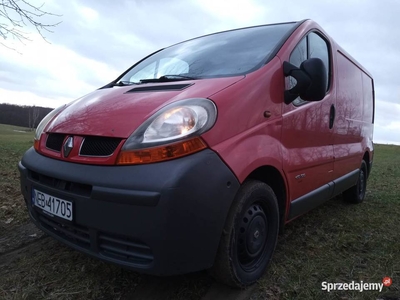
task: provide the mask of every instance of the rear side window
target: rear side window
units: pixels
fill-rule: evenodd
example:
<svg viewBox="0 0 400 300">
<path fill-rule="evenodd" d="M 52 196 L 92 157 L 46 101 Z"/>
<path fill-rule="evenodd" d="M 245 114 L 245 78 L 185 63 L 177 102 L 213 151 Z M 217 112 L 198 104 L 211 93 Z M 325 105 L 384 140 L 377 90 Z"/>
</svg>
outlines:
<svg viewBox="0 0 400 300">
<path fill-rule="evenodd" d="M 305 60 L 311 58 L 320 58 L 323 62 L 325 66 L 327 74 L 328 79 L 328 83 L 326 89 L 327 90 L 329 89 L 330 75 L 330 58 L 329 44 L 325 39 L 315 32 L 311 32 L 299 42 L 299 44 L 295 47 L 290 56 L 290 63 L 300 68 L 301 63 Z M 303 100 L 299 97 L 293 101 L 293 104 L 297 106 L 303 104 L 308 102 Z M 294 86 L 295 82 L 292 81 L 296 79 L 290 78 L 290 88 Z"/>
</svg>

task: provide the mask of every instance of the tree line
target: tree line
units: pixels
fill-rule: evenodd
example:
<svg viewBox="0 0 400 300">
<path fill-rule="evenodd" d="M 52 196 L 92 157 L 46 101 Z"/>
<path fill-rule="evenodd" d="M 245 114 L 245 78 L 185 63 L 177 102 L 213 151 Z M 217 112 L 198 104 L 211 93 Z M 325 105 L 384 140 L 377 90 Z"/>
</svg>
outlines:
<svg viewBox="0 0 400 300">
<path fill-rule="evenodd" d="M 5 124 L 19 126 L 28 128 L 33 129 L 37 127 L 40 122 L 52 109 L 52 108 L 36 106 L 22 106 L 10 104 L 2 103 L 0 106 L 0 123 Z"/>
</svg>

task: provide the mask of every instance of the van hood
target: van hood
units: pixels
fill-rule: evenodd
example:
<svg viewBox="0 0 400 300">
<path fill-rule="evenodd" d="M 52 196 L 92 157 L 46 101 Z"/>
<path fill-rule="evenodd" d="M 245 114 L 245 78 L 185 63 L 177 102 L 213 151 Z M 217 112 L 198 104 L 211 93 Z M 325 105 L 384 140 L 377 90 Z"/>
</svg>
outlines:
<svg viewBox="0 0 400 300">
<path fill-rule="evenodd" d="M 238 77 L 204 79 L 192 81 L 179 81 L 164 83 L 149 83 L 143 84 L 99 89 L 71 103 L 62 111 L 47 125 L 46 132 L 76 135 L 85 135 L 127 138 L 146 120 L 157 111 L 161 108 L 170 103 L 180 100 L 192 98 L 206 98 L 239 81 L 245 76 L 236 76 Z"/>
</svg>

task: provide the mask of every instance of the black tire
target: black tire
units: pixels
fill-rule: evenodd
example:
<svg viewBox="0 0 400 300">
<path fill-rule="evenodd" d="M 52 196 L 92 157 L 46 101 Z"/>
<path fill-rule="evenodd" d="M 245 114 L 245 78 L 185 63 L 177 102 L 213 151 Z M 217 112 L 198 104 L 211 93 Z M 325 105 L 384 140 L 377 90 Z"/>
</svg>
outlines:
<svg viewBox="0 0 400 300">
<path fill-rule="evenodd" d="M 214 265 L 211 271 L 211 275 L 219 281 L 233 287 L 243 288 L 256 282 L 264 273 L 272 257 L 277 241 L 279 229 L 279 212 L 277 199 L 272 189 L 266 184 L 262 182 L 254 180 L 249 180 L 244 183 L 237 194 L 228 215 L 220 242 L 216 260 Z"/>
<path fill-rule="evenodd" d="M 366 162 L 363 159 L 359 172 L 359 177 L 357 183 L 357 184 L 352 187 L 344 192 L 343 191 L 343 196 L 344 200 L 348 202 L 357 204 L 363 202 L 365 197 L 366 191 L 368 174 Z"/>
</svg>

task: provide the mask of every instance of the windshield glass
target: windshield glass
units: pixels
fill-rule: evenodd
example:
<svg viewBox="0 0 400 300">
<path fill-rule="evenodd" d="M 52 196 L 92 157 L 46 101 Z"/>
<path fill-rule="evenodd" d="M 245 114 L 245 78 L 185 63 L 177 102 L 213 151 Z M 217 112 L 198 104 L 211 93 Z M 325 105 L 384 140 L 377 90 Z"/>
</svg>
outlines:
<svg viewBox="0 0 400 300">
<path fill-rule="evenodd" d="M 157 79 L 163 76 L 169 77 L 174 80 L 181 80 L 193 78 L 204 78 L 239 75 L 247 73 L 261 66 L 269 55 L 288 31 L 294 28 L 295 23 L 285 23 L 247 28 L 218 33 L 194 39 L 171 46 L 158 52 L 139 63 L 120 79 L 120 82 L 125 82 L 140 83 L 140 80 L 151 79 Z"/>
</svg>

